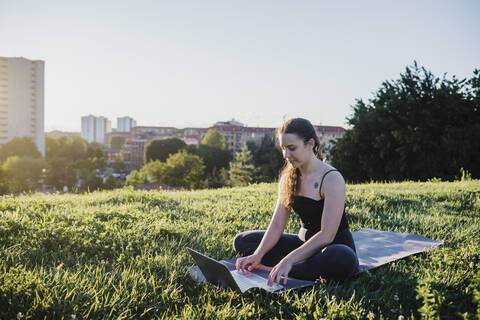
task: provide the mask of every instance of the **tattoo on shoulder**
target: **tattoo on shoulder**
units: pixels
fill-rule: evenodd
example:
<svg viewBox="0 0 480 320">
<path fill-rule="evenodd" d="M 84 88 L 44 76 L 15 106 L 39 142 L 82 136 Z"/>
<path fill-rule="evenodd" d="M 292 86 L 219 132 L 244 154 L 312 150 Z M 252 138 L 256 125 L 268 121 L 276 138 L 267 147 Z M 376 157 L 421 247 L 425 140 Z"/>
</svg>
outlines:
<svg viewBox="0 0 480 320">
<path fill-rule="evenodd" d="M 319 183 L 317 182 L 315 182 L 314 187 L 316 190 L 319 186 Z"/>
</svg>

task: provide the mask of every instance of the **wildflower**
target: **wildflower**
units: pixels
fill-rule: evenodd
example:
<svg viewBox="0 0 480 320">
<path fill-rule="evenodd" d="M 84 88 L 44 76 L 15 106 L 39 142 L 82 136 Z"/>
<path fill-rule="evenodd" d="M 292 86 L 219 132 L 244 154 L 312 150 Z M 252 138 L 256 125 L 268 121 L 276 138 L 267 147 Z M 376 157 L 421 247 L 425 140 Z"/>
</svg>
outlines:
<svg viewBox="0 0 480 320">
<path fill-rule="evenodd" d="M 404 320 L 404 316 L 403 315 L 399 315 L 398 318 L 398 320 Z"/>
<path fill-rule="evenodd" d="M 370 320 L 374 319 L 375 317 L 374 313 L 371 311 L 369 311 L 368 315 L 367 313 L 367 318 Z"/>
<path fill-rule="evenodd" d="M 469 265 L 470 268 L 473 268 L 474 267 L 474 263 L 472 262 L 470 262 Z"/>
<path fill-rule="evenodd" d="M 395 293 L 393 298 L 395 301 L 399 301 L 398 293 Z"/>
</svg>

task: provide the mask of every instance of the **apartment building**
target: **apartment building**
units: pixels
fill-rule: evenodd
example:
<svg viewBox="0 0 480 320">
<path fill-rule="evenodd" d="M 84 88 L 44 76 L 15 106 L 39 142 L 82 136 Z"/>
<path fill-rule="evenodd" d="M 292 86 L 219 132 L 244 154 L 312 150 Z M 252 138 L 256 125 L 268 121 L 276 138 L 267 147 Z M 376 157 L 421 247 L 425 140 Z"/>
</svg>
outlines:
<svg viewBox="0 0 480 320">
<path fill-rule="evenodd" d="M 7 58 L 9 57 L 0 57 L 0 144 L 3 144 L 11 140 L 15 137 L 31 137 L 42 155 L 45 156 L 44 115 L 44 61 L 38 60 L 31 60 L 21 57 Z"/>
<path fill-rule="evenodd" d="M 111 121 L 103 116 L 98 117 L 91 115 L 81 117 L 81 137 L 89 143 L 96 142 L 102 144 L 108 144 L 108 141 L 105 141 L 105 135 L 111 131 Z"/>
<path fill-rule="evenodd" d="M 246 127 L 242 124 L 236 121 L 232 120 L 227 122 L 219 122 L 215 123 L 211 129 L 215 129 L 225 136 L 227 145 L 229 149 L 233 154 L 240 151 L 245 143 L 248 141 L 252 141 L 259 144 L 265 135 L 269 135 L 273 136 L 276 128 L 252 127 Z"/>
<path fill-rule="evenodd" d="M 142 136 L 146 138 L 151 137 L 161 137 L 174 136 L 177 131 L 179 131 L 179 130 L 173 127 L 164 127 L 144 126 L 137 126 L 131 129 L 131 136 Z"/>
<path fill-rule="evenodd" d="M 137 125 L 135 120 L 132 118 L 127 116 L 125 117 L 118 117 L 117 120 L 117 127 L 116 131 L 119 132 L 129 132 Z"/>
<path fill-rule="evenodd" d="M 140 169 L 143 165 L 143 155 L 145 146 L 149 140 L 138 138 L 134 138 L 129 140 L 129 142 L 123 145 L 122 150 L 122 156 L 125 167 L 128 172 Z"/>
</svg>

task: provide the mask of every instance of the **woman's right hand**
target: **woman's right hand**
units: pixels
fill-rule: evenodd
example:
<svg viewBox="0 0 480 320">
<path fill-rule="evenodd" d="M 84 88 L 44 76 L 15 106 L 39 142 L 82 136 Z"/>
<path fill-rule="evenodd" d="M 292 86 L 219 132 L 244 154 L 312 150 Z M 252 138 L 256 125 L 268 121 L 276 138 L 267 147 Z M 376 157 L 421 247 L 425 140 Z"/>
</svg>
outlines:
<svg viewBox="0 0 480 320">
<path fill-rule="evenodd" d="M 262 264 L 261 266 L 261 261 L 262 257 L 257 254 L 253 254 L 245 257 L 241 257 L 236 260 L 236 270 L 242 272 L 249 272 L 257 268 L 260 268 L 264 266 Z"/>
</svg>

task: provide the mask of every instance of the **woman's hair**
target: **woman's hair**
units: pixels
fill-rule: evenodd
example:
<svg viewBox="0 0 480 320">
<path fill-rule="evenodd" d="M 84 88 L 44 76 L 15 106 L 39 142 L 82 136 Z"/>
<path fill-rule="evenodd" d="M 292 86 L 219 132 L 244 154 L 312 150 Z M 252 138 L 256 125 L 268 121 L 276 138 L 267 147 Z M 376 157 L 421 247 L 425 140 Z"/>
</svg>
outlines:
<svg viewBox="0 0 480 320">
<path fill-rule="evenodd" d="M 307 144 L 312 138 L 314 141 L 314 146 L 313 151 L 316 156 L 318 155 L 320 145 L 318 137 L 312 124 L 308 120 L 301 118 L 294 118 L 285 122 L 282 127 L 276 130 L 277 141 L 279 141 L 279 136 L 286 133 L 295 134 Z M 280 198 L 281 204 L 285 206 L 288 210 L 292 209 L 293 202 L 299 182 L 300 172 L 298 168 L 295 169 L 286 159 L 284 165 L 280 173 Z"/>
</svg>

